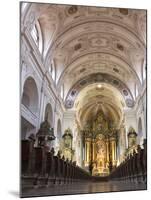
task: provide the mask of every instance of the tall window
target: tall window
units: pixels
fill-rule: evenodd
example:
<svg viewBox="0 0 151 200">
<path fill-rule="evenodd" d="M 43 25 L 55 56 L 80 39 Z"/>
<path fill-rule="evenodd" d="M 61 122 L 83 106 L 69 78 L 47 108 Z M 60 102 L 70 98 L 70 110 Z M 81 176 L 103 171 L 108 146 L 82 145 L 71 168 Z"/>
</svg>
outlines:
<svg viewBox="0 0 151 200">
<path fill-rule="evenodd" d="M 55 67 L 53 59 L 50 65 L 48 70 L 49 70 L 50 75 L 51 75 L 53 80 L 55 80 Z"/>
<path fill-rule="evenodd" d="M 135 95 L 136 99 L 138 95 L 138 88 L 136 84 L 135 86 Z"/>
<path fill-rule="evenodd" d="M 60 93 L 62 100 L 64 97 L 64 88 L 62 84 Z"/>
<path fill-rule="evenodd" d="M 52 62 L 49 67 L 49 72 L 52 76 L 53 69 Z"/>
<path fill-rule="evenodd" d="M 144 59 L 142 63 L 142 80 L 143 82 L 146 78 L 146 60 Z"/>
<path fill-rule="evenodd" d="M 143 66 L 143 82 L 146 78 L 146 66 L 147 65 Z"/>
<path fill-rule="evenodd" d="M 39 47 L 39 39 L 38 30 L 36 24 L 35 24 L 31 32 L 33 38 L 37 46 Z"/>
</svg>

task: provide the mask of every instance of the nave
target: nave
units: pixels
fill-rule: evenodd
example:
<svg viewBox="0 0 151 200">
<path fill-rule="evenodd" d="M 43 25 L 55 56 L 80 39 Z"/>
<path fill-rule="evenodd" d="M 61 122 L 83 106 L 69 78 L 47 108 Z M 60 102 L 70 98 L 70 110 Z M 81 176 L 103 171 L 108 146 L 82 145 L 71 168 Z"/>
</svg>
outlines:
<svg viewBox="0 0 151 200">
<path fill-rule="evenodd" d="M 22 196 L 51 195 L 61 194 L 61 192 L 72 193 L 79 193 L 98 192 L 141 189 L 146 189 L 147 179 L 147 135 L 146 74 L 147 65 L 146 58 L 146 10 L 131 9 L 123 8 L 111 8 L 87 6 L 31 3 L 21 2 L 21 57 L 20 61 L 21 67 L 21 131 L 21 192 Z"/>
<path fill-rule="evenodd" d="M 140 184 L 122 181 L 111 181 L 107 182 L 91 182 L 81 183 L 81 182 L 77 184 L 77 183 L 66 185 L 53 186 L 49 188 L 45 188 L 27 189 L 23 189 L 23 191 L 22 191 L 24 195 L 22 196 L 26 197 L 29 197 L 34 196 L 32 197 L 41 196 L 62 195 L 66 195 L 83 194 L 90 194 L 104 192 L 115 192 L 130 191 L 143 190 L 147 189 L 145 184 L 141 183 Z"/>
<path fill-rule="evenodd" d="M 124 191 L 139 190 L 143 190 L 147 189 L 147 164 L 146 166 L 147 154 L 146 141 L 144 141 L 144 149 L 141 149 L 138 145 L 137 152 L 135 152 L 128 157 L 118 166 L 111 170 L 109 176 L 94 176 L 80 167 L 75 164 L 77 163 L 70 160 L 65 160 L 64 156 L 61 157 L 60 150 L 55 157 L 55 152 L 53 147 L 49 152 L 46 146 L 36 147 L 33 146 L 34 142 L 34 138 L 31 137 L 30 140 L 22 141 L 22 157 L 21 178 L 22 184 L 21 197 L 48 195 L 76 194 L 82 193 L 109 192 Z"/>
</svg>

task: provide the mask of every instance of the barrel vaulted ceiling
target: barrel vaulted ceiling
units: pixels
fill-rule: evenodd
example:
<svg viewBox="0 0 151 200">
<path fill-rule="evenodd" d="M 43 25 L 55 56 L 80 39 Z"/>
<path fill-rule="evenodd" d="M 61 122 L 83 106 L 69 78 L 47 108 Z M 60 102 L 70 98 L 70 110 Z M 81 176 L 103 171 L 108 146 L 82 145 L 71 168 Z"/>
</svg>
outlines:
<svg viewBox="0 0 151 200">
<path fill-rule="evenodd" d="M 56 84 L 59 90 L 63 84 L 64 90 L 64 104 L 67 109 L 74 109 L 78 98 L 83 108 L 85 115 L 89 116 L 89 112 L 93 111 L 93 102 L 101 101 L 100 106 L 104 101 L 100 100 L 102 94 L 105 103 L 104 110 L 109 113 L 114 113 L 113 116 L 117 118 L 120 116 L 120 111 L 122 107 L 133 107 L 135 104 L 135 88 L 137 85 L 138 91 L 141 91 L 142 83 L 142 67 L 144 64 L 146 56 L 146 10 L 141 10 L 118 8 L 112 8 L 63 5 L 41 4 L 32 3 L 28 5 L 27 9 L 23 16 L 22 23 L 31 29 L 34 24 L 38 22 L 41 28 L 43 43 L 43 48 L 42 55 L 45 63 L 51 63 L 51 59 L 55 63 L 56 71 Z M 110 95 L 106 94 L 106 90 L 114 94 L 118 92 L 118 99 L 122 99 L 115 102 L 111 101 Z M 104 89 L 102 92 L 95 90 L 99 83 L 104 85 Z M 83 99 L 89 97 L 91 101 L 89 106 L 88 102 L 84 104 Z M 88 95 L 85 92 L 85 88 L 88 93 L 92 93 L 92 89 L 94 89 L 93 95 Z M 80 105 L 78 112 L 81 114 L 78 116 L 84 116 L 80 112 L 81 106 Z M 115 110 L 117 103 L 119 103 L 118 108 Z M 103 110 L 103 105 L 99 107 Z M 88 105 L 90 109 L 86 109 Z M 84 98 L 79 98 L 79 95 Z"/>
</svg>

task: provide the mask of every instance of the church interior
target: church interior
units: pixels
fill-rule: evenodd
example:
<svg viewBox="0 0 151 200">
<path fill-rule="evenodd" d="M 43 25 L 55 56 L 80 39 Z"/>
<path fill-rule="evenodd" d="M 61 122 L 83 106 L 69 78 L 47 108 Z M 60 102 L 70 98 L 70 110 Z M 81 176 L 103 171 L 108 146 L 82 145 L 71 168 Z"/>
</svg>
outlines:
<svg viewBox="0 0 151 200">
<path fill-rule="evenodd" d="M 21 194 L 22 197 L 50 195 L 85 193 L 131 190 L 143 190 L 147 188 L 147 165 L 146 94 L 146 71 L 147 67 L 146 58 L 146 10 L 119 8 L 93 7 L 89 6 L 67 5 L 40 3 L 29 3 L 25 2 L 20 4 L 21 19 L 20 20 L 20 41 L 21 51 L 20 55 L 21 105 Z"/>
</svg>

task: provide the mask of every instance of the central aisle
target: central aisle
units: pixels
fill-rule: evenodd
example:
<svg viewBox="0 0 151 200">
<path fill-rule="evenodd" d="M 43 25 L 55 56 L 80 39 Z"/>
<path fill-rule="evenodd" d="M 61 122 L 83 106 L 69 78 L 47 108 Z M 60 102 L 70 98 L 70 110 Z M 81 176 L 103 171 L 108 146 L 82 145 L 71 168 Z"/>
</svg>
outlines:
<svg viewBox="0 0 151 200">
<path fill-rule="evenodd" d="M 107 182 L 94 182 L 76 183 L 65 185 L 57 185 L 47 188 L 27 189 L 23 189 L 23 192 L 22 197 L 41 196 L 57 195 L 74 194 L 83 194 L 90 193 L 109 192 L 123 191 L 142 190 L 146 190 L 147 188 L 147 186 L 143 184 L 137 184 L 128 182 L 126 183 L 122 181 L 117 181 L 112 182 L 111 181 Z"/>
</svg>

